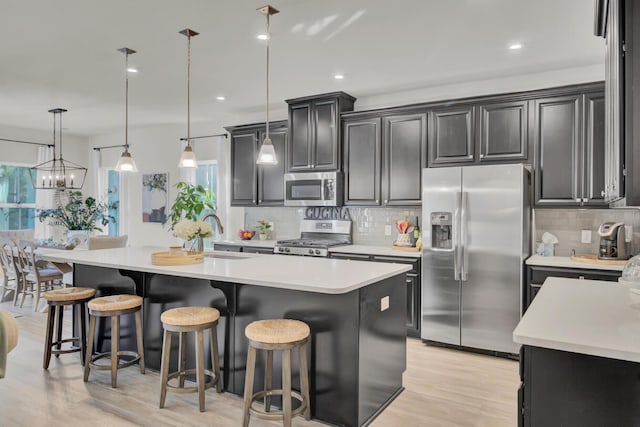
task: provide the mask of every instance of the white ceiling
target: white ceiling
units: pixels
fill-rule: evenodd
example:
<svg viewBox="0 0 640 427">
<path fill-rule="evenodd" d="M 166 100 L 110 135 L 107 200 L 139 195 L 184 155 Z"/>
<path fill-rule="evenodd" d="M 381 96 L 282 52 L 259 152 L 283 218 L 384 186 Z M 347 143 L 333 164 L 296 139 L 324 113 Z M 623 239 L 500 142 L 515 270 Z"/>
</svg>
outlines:
<svg viewBox="0 0 640 427">
<path fill-rule="evenodd" d="M 253 114 L 264 109 L 265 44 L 255 38 L 265 27 L 264 17 L 255 10 L 269 0 L 118 0 L 98 1 L 76 0 L 0 0 L 0 124 L 37 129 L 51 129 L 50 107 L 63 107 L 69 110 L 64 118 L 69 134 L 94 135 L 123 128 L 124 120 L 124 56 L 115 50 L 125 46 L 138 51 L 129 61 L 141 71 L 130 79 L 130 127 L 186 122 L 186 38 L 177 32 L 188 27 L 202 34 L 192 39 L 192 122 L 206 122 L 215 118 L 233 124 L 244 115 Z M 274 106 L 288 98 L 338 90 L 360 97 L 433 86 L 604 63 L 604 42 L 593 36 L 593 0 L 270 0 L 282 12 L 272 17 L 271 101 Z M 506 46 L 515 41 L 525 44 L 521 51 L 509 51 Z M 339 72 L 347 76 L 341 81 L 333 80 L 332 75 Z M 214 98 L 222 93 L 228 98 L 224 103 Z"/>
</svg>

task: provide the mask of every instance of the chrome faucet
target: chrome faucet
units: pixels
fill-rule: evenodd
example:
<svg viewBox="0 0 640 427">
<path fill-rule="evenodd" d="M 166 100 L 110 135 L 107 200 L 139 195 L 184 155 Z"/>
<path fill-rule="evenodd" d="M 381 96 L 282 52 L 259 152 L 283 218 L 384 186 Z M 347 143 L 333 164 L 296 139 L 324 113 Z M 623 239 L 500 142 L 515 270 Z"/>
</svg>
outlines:
<svg viewBox="0 0 640 427">
<path fill-rule="evenodd" d="M 224 233 L 224 229 L 219 218 L 216 214 L 208 213 L 210 214 L 207 214 L 201 218 L 201 221 L 204 221 L 209 218 L 213 218 L 216 221 L 218 234 L 222 234 Z"/>
</svg>

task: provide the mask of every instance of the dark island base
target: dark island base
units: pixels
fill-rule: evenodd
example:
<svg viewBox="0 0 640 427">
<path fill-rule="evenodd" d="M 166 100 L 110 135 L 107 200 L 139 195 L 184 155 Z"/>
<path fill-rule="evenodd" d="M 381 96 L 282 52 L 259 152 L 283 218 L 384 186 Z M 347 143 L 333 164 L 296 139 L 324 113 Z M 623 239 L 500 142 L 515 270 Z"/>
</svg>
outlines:
<svg viewBox="0 0 640 427">
<path fill-rule="evenodd" d="M 518 427 L 546 427 L 563 426 L 567 427 L 640 426 L 640 363 L 619 360 L 529 346 L 523 346 L 521 350 L 520 363 L 521 386 L 518 392 L 519 416 Z"/>
<path fill-rule="evenodd" d="M 143 319 L 145 361 L 148 368 L 159 370 L 162 344 L 161 312 L 171 308 L 186 306 L 210 306 L 220 310 L 221 318 L 218 328 L 219 347 L 225 391 L 243 395 L 248 343 L 244 336 L 244 327 L 254 320 L 274 318 L 289 318 L 301 320 L 309 324 L 312 332 L 309 355 L 310 397 L 313 417 L 335 425 L 360 426 L 368 424 L 402 391 L 402 374 L 406 368 L 405 283 L 404 275 L 399 275 L 345 294 L 335 295 L 212 281 L 104 268 L 75 264 L 74 285 L 97 288 L 97 296 L 119 293 L 137 294 L 144 298 Z M 126 316 L 121 321 L 121 349 L 135 349 L 135 332 L 133 319 Z M 110 328 L 106 322 L 101 324 L 96 339 L 96 352 L 108 351 L 110 347 Z M 255 391 L 259 387 L 264 376 L 264 357 L 259 353 L 256 368 Z M 188 339 L 187 369 L 195 366 L 194 339 L 191 335 Z M 299 387 L 299 367 L 293 357 L 293 386 Z M 177 339 L 170 359 L 173 367 L 177 365 Z M 277 352 L 274 356 L 274 372 L 280 371 L 281 360 Z M 381 312 L 381 299 L 389 296 L 389 308 Z M 280 375 L 274 376 L 274 387 L 280 387 Z"/>
</svg>

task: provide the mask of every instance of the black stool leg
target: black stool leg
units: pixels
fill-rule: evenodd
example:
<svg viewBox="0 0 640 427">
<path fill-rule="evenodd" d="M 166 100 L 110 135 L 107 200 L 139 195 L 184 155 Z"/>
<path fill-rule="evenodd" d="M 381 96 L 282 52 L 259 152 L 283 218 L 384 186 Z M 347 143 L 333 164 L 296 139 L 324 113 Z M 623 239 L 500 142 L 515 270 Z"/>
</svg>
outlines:
<svg viewBox="0 0 640 427">
<path fill-rule="evenodd" d="M 64 309 L 64 305 L 56 305 L 57 313 L 57 328 L 56 337 L 57 341 L 56 346 L 56 350 L 61 350 L 62 345 L 61 341 L 62 339 L 63 317 Z M 59 357 L 60 355 L 61 354 L 57 354 L 54 356 Z"/>
<path fill-rule="evenodd" d="M 46 333 L 44 354 L 43 363 L 43 369 L 48 369 L 49 364 L 51 356 L 51 351 L 53 335 L 54 324 L 55 318 L 55 305 L 49 305 L 49 311 L 47 319 Z"/>
</svg>

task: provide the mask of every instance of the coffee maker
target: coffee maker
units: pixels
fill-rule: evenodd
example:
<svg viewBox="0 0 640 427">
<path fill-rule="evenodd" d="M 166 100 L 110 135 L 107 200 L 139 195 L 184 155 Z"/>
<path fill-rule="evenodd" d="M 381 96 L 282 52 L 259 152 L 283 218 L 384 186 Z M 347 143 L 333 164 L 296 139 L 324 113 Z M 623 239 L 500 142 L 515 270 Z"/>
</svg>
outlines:
<svg viewBox="0 0 640 427">
<path fill-rule="evenodd" d="M 625 260 L 629 258 L 629 256 L 625 239 L 625 228 L 624 223 L 618 222 L 605 222 L 599 226 L 598 232 L 600 239 L 598 254 L 598 259 L 617 260 Z"/>
</svg>

